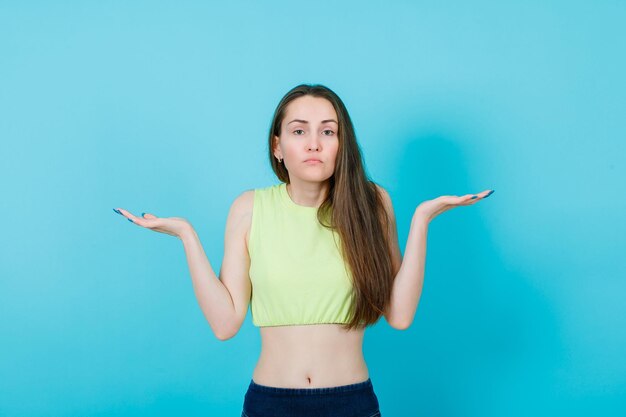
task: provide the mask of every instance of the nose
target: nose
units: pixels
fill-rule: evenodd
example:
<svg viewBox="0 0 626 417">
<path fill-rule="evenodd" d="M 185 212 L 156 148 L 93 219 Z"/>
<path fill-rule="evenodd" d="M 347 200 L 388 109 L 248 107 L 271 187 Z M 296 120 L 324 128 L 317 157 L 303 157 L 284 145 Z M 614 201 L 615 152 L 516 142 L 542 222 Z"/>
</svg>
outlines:
<svg viewBox="0 0 626 417">
<path fill-rule="evenodd" d="M 319 142 L 317 135 L 311 135 L 311 139 L 308 142 L 307 146 L 309 151 L 313 150 L 318 151 L 320 147 Z"/>
</svg>

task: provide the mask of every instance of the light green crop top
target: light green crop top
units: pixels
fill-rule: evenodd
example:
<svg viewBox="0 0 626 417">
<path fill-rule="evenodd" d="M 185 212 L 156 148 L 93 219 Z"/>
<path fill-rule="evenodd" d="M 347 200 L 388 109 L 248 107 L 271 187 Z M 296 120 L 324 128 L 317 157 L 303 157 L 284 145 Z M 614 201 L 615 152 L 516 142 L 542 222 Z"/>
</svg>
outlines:
<svg viewBox="0 0 626 417">
<path fill-rule="evenodd" d="M 347 324 L 352 300 L 353 285 L 349 268 L 341 256 L 339 233 L 324 228 L 317 220 L 317 208 L 299 205 L 293 202 L 286 189 L 286 184 L 279 184 L 255 190 L 251 229 L 249 234 L 250 276 L 252 286 L 251 307 L 253 324 L 258 327 L 328 323 Z"/>
</svg>

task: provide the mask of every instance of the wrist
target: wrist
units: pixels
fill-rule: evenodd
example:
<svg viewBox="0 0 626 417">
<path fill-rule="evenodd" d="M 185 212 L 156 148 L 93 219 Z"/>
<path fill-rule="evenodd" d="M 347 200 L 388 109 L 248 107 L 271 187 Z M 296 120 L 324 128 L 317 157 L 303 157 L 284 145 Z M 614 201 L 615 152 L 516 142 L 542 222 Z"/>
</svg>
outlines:
<svg viewBox="0 0 626 417">
<path fill-rule="evenodd" d="M 420 225 L 427 227 L 432 219 L 428 214 L 418 209 L 415 210 L 412 220 L 412 223 Z"/>
<path fill-rule="evenodd" d="M 178 236 L 180 240 L 184 243 L 189 241 L 197 237 L 196 233 L 194 229 L 191 225 L 187 225 L 189 226 L 185 226 L 179 234 Z"/>
</svg>

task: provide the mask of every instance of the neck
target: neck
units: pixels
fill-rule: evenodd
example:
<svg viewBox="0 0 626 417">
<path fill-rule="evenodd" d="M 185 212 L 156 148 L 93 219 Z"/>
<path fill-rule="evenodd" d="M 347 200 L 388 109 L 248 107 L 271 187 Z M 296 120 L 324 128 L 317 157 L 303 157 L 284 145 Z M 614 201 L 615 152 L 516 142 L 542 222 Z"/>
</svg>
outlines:
<svg viewBox="0 0 626 417">
<path fill-rule="evenodd" d="M 293 182 L 293 181 L 286 185 L 287 191 L 293 202 L 299 205 L 310 207 L 319 207 L 326 198 L 329 190 L 329 186 L 328 181 L 322 182 Z"/>
</svg>

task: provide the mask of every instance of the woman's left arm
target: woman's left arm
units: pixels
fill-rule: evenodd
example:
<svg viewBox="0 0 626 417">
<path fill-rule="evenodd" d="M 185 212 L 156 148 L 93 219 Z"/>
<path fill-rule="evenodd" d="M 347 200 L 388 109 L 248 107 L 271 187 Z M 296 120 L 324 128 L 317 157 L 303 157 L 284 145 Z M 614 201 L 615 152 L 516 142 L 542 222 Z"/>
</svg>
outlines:
<svg viewBox="0 0 626 417">
<path fill-rule="evenodd" d="M 429 223 L 438 215 L 448 210 L 459 206 L 472 205 L 492 194 L 494 190 L 486 190 L 478 194 L 468 194 L 464 196 L 443 196 L 422 202 L 416 209 L 413 216 L 405 250 L 404 258 L 402 258 L 399 247 L 393 207 L 389 195 L 382 187 L 378 187 L 383 197 L 389 218 L 389 241 L 392 246 L 391 251 L 393 259 L 395 278 L 393 284 L 390 301 L 384 315 L 388 323 L 394 328 L 401 330 L 407 329 L 412 322 L 418 305 L 422 290 L 424 277 L 426 254 L 427 235 Z"/>
</svg>

